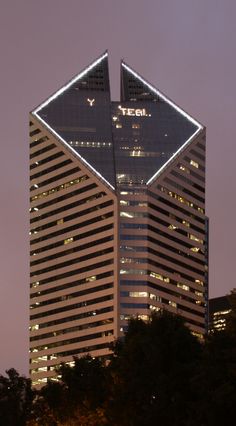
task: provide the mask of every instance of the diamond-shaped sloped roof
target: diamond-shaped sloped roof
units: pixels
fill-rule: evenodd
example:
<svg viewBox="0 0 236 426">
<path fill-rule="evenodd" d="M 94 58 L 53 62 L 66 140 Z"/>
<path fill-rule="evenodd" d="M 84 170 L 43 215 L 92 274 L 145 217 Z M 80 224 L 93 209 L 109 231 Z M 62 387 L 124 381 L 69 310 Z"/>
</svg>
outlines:
<svg viewBox="0 0 236 426">
<path fill-rule="evenodd" d="M 41 121 L 55 134 L 65 143 L 86 163 L 101 177 L 114 188 L 115 182 L 114 162 L 112 144 L 112 134 L 110 120 L 110 94 L 107 53 L 105 53 L 37 108 L 34 112 Z"/>
<path fill-rule="evenodd" d="M 121 178 L 120 182 L 122 182 L 122 175 L 126 177 L 135 183 L 151 183 L 166 165 L 192 140 L 202 127 L 199 123 L 186 113 L 163 94 L 152 86 L 126 64 L 122 61 L 121 68 L 121 92 L 122 108 L 121 121 L 125 119 L 127 125 L 123 124 L 115 143 L 116 172 Z M 133 148 L 130 151 L 124 148 L 128 141 L 132 141 Z M 142 114 L 135 109 L 138 108 L 143 111 L 143 115 L 137 117 L 132 114 Z M 128 110 L 135 107 L 130 116 Z M 135 127 L 139 127 L 138 131 Z"/>
<path fill-rule="evenodd" d="M 116 174 L 118 183 L 122 183 L 121 175 L 132 182 L 149 184 L 155 177 L 176 154 L 191 141 L 196 134 L 202 127 L 199 123 L 163 95 L 123 62 L 121 66 L 121 102 L 111 102 L 110 95 L 108 64 L 108 55 L 105 53 L 37 108 L 33 113 L 55 134 L 68 146 L 101 178 L 114 189 L 116 182 Z M 112 120 L 116 116 L 116 121 Z"/>
</svg>

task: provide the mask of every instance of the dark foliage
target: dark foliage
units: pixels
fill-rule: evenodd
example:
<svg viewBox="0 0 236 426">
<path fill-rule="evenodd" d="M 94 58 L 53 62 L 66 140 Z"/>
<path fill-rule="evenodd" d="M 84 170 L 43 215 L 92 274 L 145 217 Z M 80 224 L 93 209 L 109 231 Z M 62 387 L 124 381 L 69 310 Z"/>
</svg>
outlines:
<svg viewBox="0 0 236 426">
<path fill-rule="evenodd" d="M 0 376 L 0 425 L 13 426 L 152 426 L 158 424 L 166 426 L 212 426 L 235 423 L 236 409 L 236 343 L 235 312 L 232 313 L 225 331 L 215 333 L 207 337 L 204 342 L 200 342 L 193 336 L 180 317 L 165 312 L 154 315 L 147 324 L 138 319 L 131 319 L 127 333 L 124 337 L 116 342 L 113 347 L 114 353 L 108 365 L 92 357 L 75 358 L 75 367 L 63 364 L 59 371 L 61 378 L 59 382 L 51 381 L 39 391 L 32 391 L 30 380 L 20 376 L 14 369 L 7 371 L 7 377 Z"/>
<path fill-rule="evenodd" d="M 31 380 L 27 378 L 20 376 L 16 370 L 12 368 L 12 369 L 6 371 L 7 377 L 0 375 L 0 425 L 13 426 L 24 426 L 26 422 L 30 415 L 32 402 L 34 393 L 31 388 Z"/>
</svg>

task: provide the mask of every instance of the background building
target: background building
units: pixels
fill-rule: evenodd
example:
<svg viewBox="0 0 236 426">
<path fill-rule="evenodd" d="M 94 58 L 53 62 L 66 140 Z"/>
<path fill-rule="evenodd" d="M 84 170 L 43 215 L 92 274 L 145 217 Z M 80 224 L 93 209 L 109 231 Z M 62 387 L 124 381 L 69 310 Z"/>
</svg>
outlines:
<svg viewBox="0 0 236 426">
<path fill-rule="evenodd" d="M 201 337 L 206 330 L 206 309 L 208 273 L 208 232 L 205 211 L 205 130 L 203 126 L 146 81 L 122 61 L 121 66 L 121 98 L 119 102 L 111 102 L 110 95 L 108 64 L 108 54 L 104 54 L 32 112 L 30 118 L 31 231 L 30 369 L 34 385 L 44 383 L 48 377 L 55 377 L 55 368 L 61 361 L 73 363 L 73 356 L 89 352 L 94 356 L 108 356 L 110 352 L 109 344 L 127 328 L 127 319 L 137 315 L 146 321 L 152 312 L 163 308 L 183 316 L 193 333 Z"/>
<path fill-rule="evenodd" d="M 223 296 L 215 298 L 209 299 L 209 332 L 220 331 L 225 329 L 228 314 L 231 312 L 231 305 L 229 297 L 226 295 L 227 296 Z"/>
</svg>

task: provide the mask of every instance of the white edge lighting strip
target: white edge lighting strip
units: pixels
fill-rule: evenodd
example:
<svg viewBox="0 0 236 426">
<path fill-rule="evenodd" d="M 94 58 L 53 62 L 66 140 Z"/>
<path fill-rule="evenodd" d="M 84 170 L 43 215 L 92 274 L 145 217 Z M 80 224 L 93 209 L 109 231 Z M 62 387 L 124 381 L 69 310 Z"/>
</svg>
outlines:
<svg viewBox="0 0 236 426">
<path fill-rule="evenodd" d="M 105 59 L 108 55 L 108 54 L 106 51 L 105 53 L 91 64 L 88 67 L 78 74 L 71 80 L 65 85 L 56 92 L 51 96 L 44 102 L 37 107 L 33 112 L 35 114 L 50 103 L 51 101 L 55 99 L 68 89 L 77 81 L 83 77 L 85 75 L 93 68 Z"/>
<path fill-rule="evenodd" d="M 196 132 L 186 141 L 160 169 L 150 178 L 146 184 L 147 185 L 148 185 L 154 181 L 155 179 L 163 170 L 169 163 L 173 161 L 176 156 L 188 145 L 203 128 L 203 126 L 192 117 L 183 110 L 158 90 L 149 83 L 146 81 L 138 74 L 123 62 L 122 61 L 122 66 L 130 73 L 144 84 L 153 92 L 161 98 L 182 115 L 194 124 L 197 128 Z"/>
<path fill-rule="evenodd" d="M 89 168 L 113 190 L 115 189 L 102 175 L 75 150 L 44 120 L 38 115 L 38 112 L 63 93 L 71 87 L 74 83 L 80 79 L 85 75 L 93 68 L 101 62 L 104 58 L 108 56 L 108 53 L 106 52 L 94 62 L 83 71 L 77 75 L 64 86 L 55 93 L 44 102 L 31 113 L 36 116 L 38 120 L 42 122 L 44 126 L 46 126 L 49 130 L 52 133 L 68 148 L 78 157 L 80 158 L 82 162 L 88 166 Z"/>
</svg>

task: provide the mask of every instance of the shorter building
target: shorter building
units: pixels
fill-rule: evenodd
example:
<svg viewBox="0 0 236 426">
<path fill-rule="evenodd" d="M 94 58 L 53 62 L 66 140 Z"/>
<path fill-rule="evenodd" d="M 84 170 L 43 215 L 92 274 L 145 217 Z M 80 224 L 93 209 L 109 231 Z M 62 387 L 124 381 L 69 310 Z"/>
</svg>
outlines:
<svg viewBox="0 0 236 426">
<path fill-rule="evenodd" d="M 210 299 L 209 300 L 209 332 L 224 330 L 226 326 L 226 322 L 228 314 L 231 312 L 231 307 L 230 300 L 228 295 L 223 296 Z"/>
</svg>

